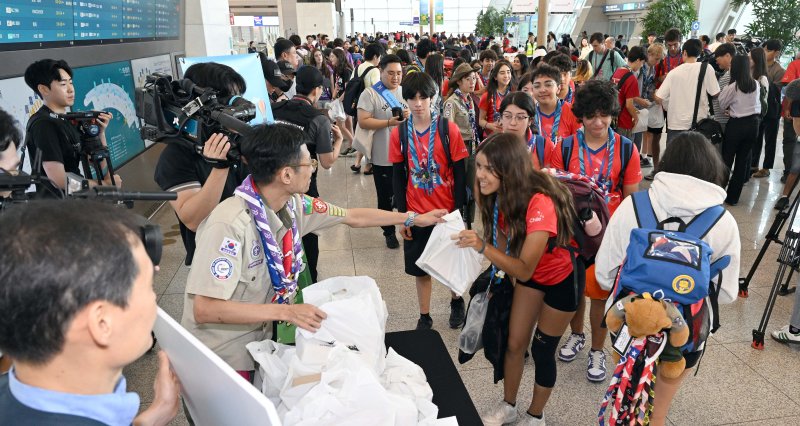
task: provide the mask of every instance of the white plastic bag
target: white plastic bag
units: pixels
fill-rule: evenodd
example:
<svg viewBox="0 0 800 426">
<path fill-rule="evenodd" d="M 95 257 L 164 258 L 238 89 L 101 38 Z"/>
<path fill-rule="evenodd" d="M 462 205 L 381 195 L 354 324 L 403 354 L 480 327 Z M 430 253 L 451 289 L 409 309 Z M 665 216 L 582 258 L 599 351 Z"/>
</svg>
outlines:
<svg viewBox="0 0 800 426">
<path fill-rule="evenodd" d="M 634 134 L 643 132 L 647 130 L 649 119 L 649 115 L 650 109 L 639 109 L 639 119 L 634 127 L 633 126 L 632 133 Z"/>
<path fill-rule="evenodd" d="M 458 209 L 442 217 L 446 221 L 436 225 L 423 252 L 416 262 L 417 266 L 460 296 L 469 288 L 482 271 L 481 262 L 484 257 L 471 248 L 467 249 L 457 247 L 451 236 L 465 229 L 462 217 Z"/>
<path fill-rule="evenodd" d="M 251 342 L 245 346 L 259 366 L 258 375 L 262 381 L 260 387 L 263 394 L 277 407 L 281 403 L 280 392 L 286 380 L 289 370 L 289 365 L 293 356 L 295 355 L 295 348 L 290 346 L 277 343 L 271 340 L 266 340 L 259 342 Z"/>
<path fill-rule="evenodd" d="M 336 121 L 344 121 L 346 118 L 346 113 L 345 113 L 341 99 L 335 99 L 328 104 L 328 115 L 331 120 Z"/>
<path fill-rule="evenodd" d="M 459 348 L 463 353 L 472 354 L 483 348 L 482 339 L 482 333 L 489 302 L 487 295 L 488 291 L 477 294 L 471 299 L 465 324 L 459 336 Z"/>
</svg>

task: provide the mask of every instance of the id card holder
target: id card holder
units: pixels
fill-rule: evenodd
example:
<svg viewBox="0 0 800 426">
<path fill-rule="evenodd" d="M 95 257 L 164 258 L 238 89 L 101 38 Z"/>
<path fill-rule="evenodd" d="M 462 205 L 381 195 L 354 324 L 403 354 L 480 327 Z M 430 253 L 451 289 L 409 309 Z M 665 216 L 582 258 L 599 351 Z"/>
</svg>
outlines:
<svg viewBox="0 0 800 426">
<path fill-rule="evenodd" d="M 622 327 L 620 329 L 617 334 L 616 340 L 614 341 L 613 348 L 620 356 L 624 356 L 627 352 L 630 346 L 633 339 L 629 331 L 627 324 L 623 323 Z"/>
</svg>

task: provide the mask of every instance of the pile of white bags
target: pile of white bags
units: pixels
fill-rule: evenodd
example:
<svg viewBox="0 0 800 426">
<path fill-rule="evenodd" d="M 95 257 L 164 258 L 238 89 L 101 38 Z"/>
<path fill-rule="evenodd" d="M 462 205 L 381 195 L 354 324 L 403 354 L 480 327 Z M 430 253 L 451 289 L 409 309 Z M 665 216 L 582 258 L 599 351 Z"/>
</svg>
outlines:
<svg viewBox="0 0 800 426">
<path fill-rule="evenodd" d="M 479 254 L 472 248 L 459 248 L 451 237 L 466 228 L 459 210 L 455 210 L 443 217 L 444 223 L 436 224 L 423 252 L 415 263 L 418 267 L 429 274 L 435 279 L 449 288 L 459 296 L 463 295 L 482 272 L 483 255 Z"/>
<path fill-rule="evenodd" d="M 411 425 L 454 424 L 454 420 L 437 421 L 438 409 L 431 401 L 433 395 L 424 373 L 420 367 L 391 350 L 387 353 L 384 342 L 385 326 L 388 314 L 375 281 L 368 277 L 336 277 L 317 283 L 303 290 L 303 302 L 316 305 L 328 315 L 317 332 L 313 333 L 298 329 L 295 348 L 270 341 L 252 342 L 246 346 L 259 366 L 256 384 L 275 405 L 285 425 Z"/>
</svg>

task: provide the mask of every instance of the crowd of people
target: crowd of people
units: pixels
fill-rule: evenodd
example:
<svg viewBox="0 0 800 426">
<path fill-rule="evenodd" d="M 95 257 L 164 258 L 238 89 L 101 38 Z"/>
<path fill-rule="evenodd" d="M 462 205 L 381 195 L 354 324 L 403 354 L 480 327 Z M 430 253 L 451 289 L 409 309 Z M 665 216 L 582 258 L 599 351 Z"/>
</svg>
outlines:
<svg viewBox="0 0 800 426">
<path fill-rule="evenodd" d="M 153 177 L 162 189 L 178 194 L 171 204 L 178 219 L 190 269 L 180 323 L 249 381 L 257 368 L 244 345 L 267 338 L 292 343 L 295 327 L 316 331 L 327 314 L 297 298 L 299 290 L 316 281 L 319 246 L 314 232 L 332 226 L 381 227 L 387 248 L 399 249 L 398 230 L 403 242 L 405 273 L 415 278 L 419 312 L 417 329 L 432 329 L 431 304 L 432 278 L 415 264 L 436 225 L 448 211 L 461 210 L 468 229 L 452 237 L 457 247 L 478 252 L 491 262 L 489 281 L 514 285 L 503 368 L 503 399 L 482 416 L 485 425 L 543 424 L 547 402 L 557 382 L 558 362 L 576 361 L 587 344 L 584 323 L 588 306 L 590 332 L 585 377 L 595 383 L 608 379 L 604 316 L 616 274 L 625 256 L 630 230 L 638 227 L 632 197 L 644 179 L 653 181 L 648 193 L 656 218 L 689 222 L 711 206 L 738 204 L 745 181 L 770 175 L 782 121 L 786 191 L 775 207 L 785 209 L 800 167 L 800 150 L 795 150 L 800 119 L 791 119 L 791 103 L 800 100 L 800 58 L 784 71 L 778 61 L 783 49 L 778 39 L 745 53 L 729 39 L 687 39 L 675 28 L 658 37 L 652 33 L 645 44 L 628 48 L 617 38 L 600 33 L 558 40 L 552 32 L 540 46 L 532 33 L 520 50 L 504 39 L 397 33 L 329 40 L 324 34 L 277 40 L 272 57 L 259 53 L 276 123 L 258 126 L 239 143 L 240 159 L 230 158 L 231 143 L 221 134 L 208 135 L 200 156 L 178 143 L 166 146 Z M 79 364 L 107 379 L 94 384 L 97 391 L 119 392 L 121 368 L 146 350 L 155 307 L 151 285 L 153 269 L 125 214 L 94 220 L 77 213 L 67 218 L 78 228 L 118 238 L 103 250 L 120 256 L 107 275 L 97 263 L 80 270 L 92 272 L 75 296 L 62 296 L 78 266 L 64 263 L 63 273 L 45 282 L 24 273 L 38 266 L 29 238 L 18 238 L 13 250 L 0 250 L 0 264 L 17 266 L 1 273 L 0 311 L 16 313 L 0 321 L 0 349 L 14 361 L 14 369 L 0 381 L 0 409 L 44 419 L 52 407 L 25 403 L 53 386 L 61 365 L 92 355 Z M 317 168 L 331 169 L 341 156 L 357 156 L 351 171 L 372 176 L 378 208 L 344 208 L 323 201 L 317 186 Z M 601 202 L 611 216 L 596 257 L 578 254 L 581 238 L 575 224 L 587 222 L 558 173 L 587 178 L 603 195 Z M 727 211 L 702 239 L 713 251 L 712 260 L 730 257 L 725 273 L 715 278 L 719 304 L 737 299 L 741 244 L 735 219 Z M 24 79 L 51 111 L 62 111 L 74 101 L 70 67 L 63 61 L 43 60 L 31 65 Z M 45 118 L 28 127 L 37 143 L 27 145 L 44 152 L 44 172 L 55 184 L 76 167 L 69 147 L 73 136 L 52 136 L 62 128 Z M 53 207 L 33 205 L 0 217 L 0 233 L 36 236 L 70 247 L 72 234 L 47 219 Z M 219 97 L 240 95 L 247 89 L 244 79 L 228 66 L 211 63 L 191 65 L 183 75 L 199 86 L 217 89 Z M 157 424 L 177 411 L 177 386 L 164 357 L 155 400 L 140 420 Z M 658 377 L 655 383 L 656 403 L 649 422 L 663 426 L 671 403 L 688 371 L 698 363 L 702 349 L 686 354 L 686 371 L 677 378 Z M 535 363 L 535 386 L 531 402 L 520 415 L 517 399 L 526 353 Z M 448 325 L 455 329 L 464 325 L 466 300 L 452 293 Z M 15 319 L 24 317 L 54 341 L 45 344 L 23 336 Z M 789 325 L 772 334 L 778 341 L 800 343 L 800 312 Z M 13 163 L 19 136 L 9 130 L 0 150 L 2 166 Z M 113 420 L 134 421 L 133 401 L 125 401 Z M 137 338 L 120 344 L 117 327 L 134 327 Z M 82 409 L 76 416 L 104 422 L 109 414 Z M 79 388 L 73 373 L 57 390 L 65 394 Z M 782 87 L 794 88 L 797 98 L 781 98 Z M 103 351 L 109 346 L 122 347 L 119 354 Z M 666 149 L 661 153 L 661 134 L 666 133 Z M 72 323 L 68 328 L 53 323 L 57 319 Z M 69 310 L 52 310 L 68 302 Z"/>
</svg>

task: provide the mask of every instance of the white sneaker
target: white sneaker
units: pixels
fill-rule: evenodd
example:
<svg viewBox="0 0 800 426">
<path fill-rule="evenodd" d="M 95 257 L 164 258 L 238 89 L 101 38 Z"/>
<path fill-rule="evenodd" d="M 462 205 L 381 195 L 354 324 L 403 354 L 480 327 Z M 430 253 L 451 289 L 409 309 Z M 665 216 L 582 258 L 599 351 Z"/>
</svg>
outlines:
<svg viewBox="0 0 800 426">
<path fill-rule="evenodd" d="M 790 327 L 791 326 L 787 325 L 779 329 L 775 330 L 771 334 L 772 338 L 778 342 L 800 344 L 800 333 L 795 334 L 790 331 Z"/>
<path fill-rule="evenodd" d="M 541 419 L 537 419 L 537 418 L 532 416 L 526 412 L 522 415 L 519 423 L 517 424 L 520 426 L 546 426 L 545 420 L 545 416 L 543 414 Z"/>
<path fill-rule="evenodd" d="M 579 352 L 584 348 L 585 344 L 585 338 L 584 334 L 578 334 L 572 333 L 564 344 L 559 351 L 558 359 L 565 362 L 570 362 L 574 360 Z"/>
<path fill-rule="evenodd" d="M 603 350 L 597 351 L 591 350 L 589 354 L 587 373 L 587 380 L 594 382 L 601 382 L 605 380 L 606 376 L 606 357 Z"/>
<path fill-rule="evenodd" d="M 505 401 L 500 401 L 495 407 L 483 416 L 481 418 L 485 426 L 500 426 L 518 421 L 519 415 L 515 407 L 510 405 Z"/>
</svg>

